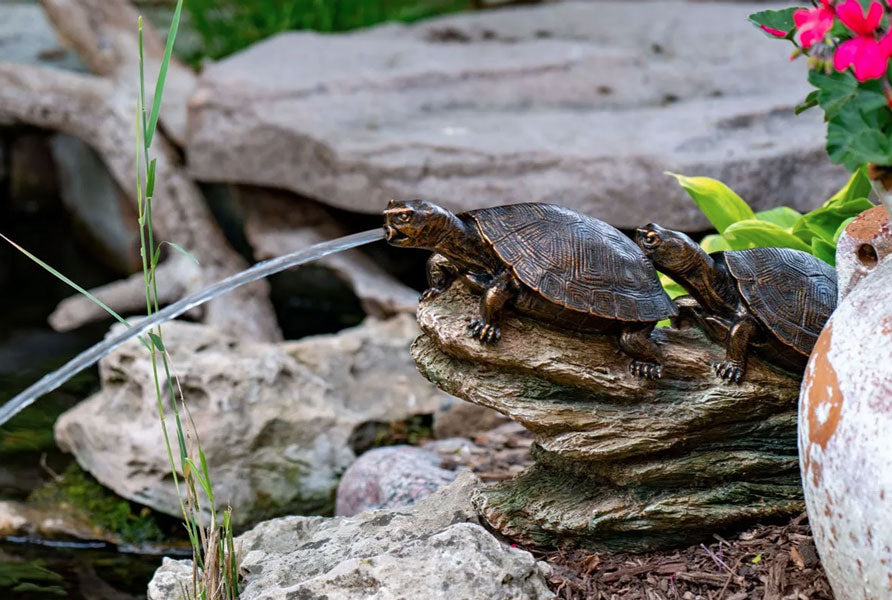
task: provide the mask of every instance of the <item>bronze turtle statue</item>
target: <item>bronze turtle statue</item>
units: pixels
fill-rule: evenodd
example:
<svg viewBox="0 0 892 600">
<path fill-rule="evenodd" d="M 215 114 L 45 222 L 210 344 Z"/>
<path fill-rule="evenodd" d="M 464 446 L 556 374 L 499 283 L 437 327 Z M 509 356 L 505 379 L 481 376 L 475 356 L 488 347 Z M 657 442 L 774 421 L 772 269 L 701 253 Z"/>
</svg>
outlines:
<svg viewBox="0 0 892 600">
<path fill-rule="evenodd" d="M 650 379 L 662 377 L 663 352 L 650 335 L 658 321 L 677 315 L 677 310 L 660 285 L 655 269 L 631 239 L 607 223 L 556 205 L 537 203 L 516 204 L 468 211 L 455 214 L 424 200 L 390 203 L 385 211 L 385 238 L 393 246 L 433 250 L 427 269 L 429 287 L 421 297 L 425 300 L 445 291 L 459 278 L 473 291 L 482 294 L 479 313 L 470 319 L 469 334 L 483 343 L 497 343 L 501 335 L 500 326 L 503 310 L 507 305 L 546 324 L 581 332 L 616 333 L 620 349 L 632 358 L 631 373 Z"/>
<path fill-rule="evenodd" d="M 726 359 L 712 363 L 718 377 L 737 383 L 744 379 L 750 348 L 769 362 L 791 371 L 802 372 L 820 333 L 837 304 L 837 280 L 835 270 L 817 257 L 795 249 L 766 247 L 708 254 L 685 234 L 650 224 L 636 230 L 636 241 L 657 268 L 685 288 L 691 297 L 675 298 L 682 316 L 676 322 L 689 318 L 699 324 L 709 337 L 726 347 Z"/>
</svg>

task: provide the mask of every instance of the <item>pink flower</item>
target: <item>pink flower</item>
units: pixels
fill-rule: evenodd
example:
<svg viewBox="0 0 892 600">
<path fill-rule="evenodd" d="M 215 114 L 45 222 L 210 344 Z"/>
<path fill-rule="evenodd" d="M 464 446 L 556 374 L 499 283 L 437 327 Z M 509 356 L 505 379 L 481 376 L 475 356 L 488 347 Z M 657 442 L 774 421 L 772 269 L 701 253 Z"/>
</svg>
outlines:
<svg viewBox="0 0 892 600">
<path fill-rule="evenodd" d="M 874 0 L 871 4 L 866 15 L 863 11 L 861 4 L 858 0 L 847 0 L 836 7 L 836 13 L 844 24 L 858 36 L 872 36 L 878 27 L 883 16 L 884 9 L 880 1 Z"/>
<path fill-rule="evenodd" d="M 892 32 L 878 42 L 872 37 L 860 36 L 847 41 L 840 45 L 837 49 L 834 56 L 834 68 L 838 71 L 843 71 L 852 66 L 856 79 L 861 82 L 882 77 L 886 72 L 888 62 L 892 49 Z"/>
<path fill-rule="evenodd" d="M 784 31 L 766 26 L 767 25 L 761 25 L 761 29 L 767 33 L 774 36 L 779 37 L 787 37 L 788 33 Z"/>
<path fill-rule="evenodd" d="M 834 9 L 827 4 L 824 4 L 820 7 L 809 9 L 800 9 L 796 11 L 793 16 L 801 44 L 806 49 L 810 48 L 814 43 L 821 41 L 834 24 Z M 850 0 L 857 3 L 857 0 Z"/>
</svg>

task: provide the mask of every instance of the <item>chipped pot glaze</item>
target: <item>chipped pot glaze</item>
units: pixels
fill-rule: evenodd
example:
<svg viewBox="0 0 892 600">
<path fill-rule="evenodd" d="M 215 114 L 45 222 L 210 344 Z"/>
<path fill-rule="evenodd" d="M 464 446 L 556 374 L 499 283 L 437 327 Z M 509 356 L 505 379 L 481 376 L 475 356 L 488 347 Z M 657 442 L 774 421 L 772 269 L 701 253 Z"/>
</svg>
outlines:
<svg viewBox="0 0 892 600">
<path fill-rule="evenodd" d="M 883 206 L 878 206 L 861 213 L 849 224 L 839 238 L 837 243 L 836 262 L 838 278 L 838 290 L 840 302 L 859 281 L 876 268 L 879 263 L 892 253 L 892 225 Z"/>
<path fill-rule="evenodd" d="M 886 600 L 892 597 L 892 423 L 892 303 L 888 300 L 892 291 L 892 260 L 884 260 L 866 270 L 852 268 L 849 279 L 861 280 L 842 301 L 819 338 L 808 364 L 801 389 L 799 419 L 800 464 L 808 512 L 821 558 L 838 600 Z M 864 226 L 868 219 L 877 219 L 872 209 L 860 222 L 854 221 L 847 230 L 849 240 L 858 240 L 859 232 L 850 229 Z M 846 264 L 839 254 L 850 252 L 864 242 L 838 248 L 841 290 Z"/>
</svg>

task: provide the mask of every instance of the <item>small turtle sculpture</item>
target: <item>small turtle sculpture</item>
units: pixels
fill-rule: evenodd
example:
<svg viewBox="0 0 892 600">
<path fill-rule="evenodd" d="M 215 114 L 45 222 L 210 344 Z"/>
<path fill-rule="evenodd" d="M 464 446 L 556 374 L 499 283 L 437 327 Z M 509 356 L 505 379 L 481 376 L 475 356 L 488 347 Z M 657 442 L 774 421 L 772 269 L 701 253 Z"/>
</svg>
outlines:
<svg viewBox="0 0 892 600">
<path fill-rule="evenodd" d="M 835 270 L 820 259 L 799 250 L 766 247 L 708 254 L 685 234 L 650 224 L 636 231 L 636 241 L 657 268 L 683 286 L 691 295 L 675 299 L 681 314 L 676 323 L 690 319 L 698 323 L 708 336 L 726 347 L 726 359 L 711 364 L 717 376 L 739 384 L 745 376 L 750 347 L 769 362 L 791 371 L 802 372 L 820 333 L 837 304 L 837 280 Z"/>
<path fill-rule="evenodd" d="M 518 312 L 554 326 L 581 332 L 616 333 L 620 349 L 632 358 L 631 373 L 652 380 L 663 376 L 663 353 L 650 335 L 658 321 L 677 315 L 676 307 L 662 289 L 656 271 L 633 241 L 609 224 L 553 204 L 530 203 L 480 209 L 454 214 L 425 200 L 390 203 L 385 211 L 385 236 L 390 245 L 433 250 L 427 269 L 429 286 L 421 298 L 426 300 L 446 290 L 459 278 L 474 292 L 482 294 L 479 313 L 470 319 L 469 334 L 483 343 L 497 343 L 501 337 L 500 325 L 504 307 L 511 305 Z"/>
</svg>

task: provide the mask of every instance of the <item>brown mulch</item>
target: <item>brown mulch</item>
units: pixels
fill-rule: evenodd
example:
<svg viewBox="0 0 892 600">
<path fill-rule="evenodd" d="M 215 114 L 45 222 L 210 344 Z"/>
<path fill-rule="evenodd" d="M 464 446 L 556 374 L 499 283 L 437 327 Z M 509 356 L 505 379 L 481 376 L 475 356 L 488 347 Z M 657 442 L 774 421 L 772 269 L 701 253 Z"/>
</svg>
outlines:
<svg viewBox="0 0 892 600">
<path fill-rule="evenodd" d="M 686 549 L 644 554 L 615 554 L 580 551 L 532 551 L 538 558 L 549 563 L 554 570 L 549 583 L 559 599 L 570 600 L 833 600 L 832 593 L 820 563 L 804 513 L 786 525 L 760 525 L 735 536 L 724 538 L 714 534 L 714 544 L 692 546 Z"/>
<path fill-rule="evenodd" d="M 712 543 L 692 546 L 688 548 L 643 554 L 616 554 L 578 550 L 550 551 L 528 548 L 537 558 L 551 564 L 553 572 L 548 584 L 560 600 L 833 600 L 833 595 L 819 560 L 806 516 L 802 514 L 785 525 L 759 525 L 737 534 L 724 537 L 714 534 Z M 529 451 L 532 435 L 519 424 L 512 422 L 473 437 L 473 444 L 451 444 L 444 440 L 433 448 L 439 452 L 446 468 L 466 467 L 472 470 L 486 482 L 493 483 L 515 476 L 532 463 Z"/>
</svg>

